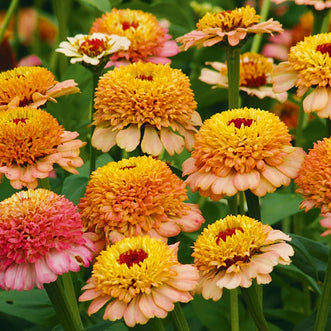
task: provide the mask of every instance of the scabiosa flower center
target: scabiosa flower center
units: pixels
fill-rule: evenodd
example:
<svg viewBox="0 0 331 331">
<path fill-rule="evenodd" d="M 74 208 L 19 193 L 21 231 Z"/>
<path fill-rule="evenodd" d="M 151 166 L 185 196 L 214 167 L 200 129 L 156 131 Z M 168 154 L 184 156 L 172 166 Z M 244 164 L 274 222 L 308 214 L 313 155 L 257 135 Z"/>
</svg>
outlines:
<svg viewBox="0 0 331 331">
<path fill-rule="evenodd" d="M 123 21 L 122 24 L 122 28 L 124 31 L 132 27 L 132 28 L 137 29 L 139 25 L 139 23 L 137 22 L 133 22 Z"/>
<path fill-rule="evenodd" d="M 220 231 L 218 235 L 217 236 L 216 243 L 219 244 L 220 240 L 224 241 L 224 242 L 226 241 L 228 237 L 232 237 L 236 232 L 237 230 L 243 232 L 243 229 L 241 227 L 238 227 L 234 228 L 227 229 L 224 231 Z"/>
<path fill-rule="evenodd" d="M 145 260 L 148 256 L 148 255 L 143 249 L 139 249 L 131 250 L 131 249 L 121 254 L 120 255 L 118 261 L 121 264 L 125 263 L 129 268 L 133 266 L 134 264 L 138 264 L 138 265 Z"/>
<path fill-rule="evenodd" d="M 90 39 L 87 37 L 83 43 L 80 46 L 78 50 L 79 52 L 87 55 L 91 57 L 95 57 L 97 56 L 107 49 L 108 45 L 107 40 L 105 40 L 94 38 Z"/>
<path fill-rule="evenodd" d="M 242 125 L 248 127 L 250 127 L 253 122 L 253 119 L 240 118 L 236 118 L 234 119 L 230 119 L 232 120 L 228 121 L 228 125 L 232 124 L 232 123 L 234 124 L 236 128 L 240 129 Z"/>
<path fill-rule="evenodd" d="M 320 53 L 325 54 L 327 53 L 330 57 L 331 55 L 331 43 L 325 43 L 323 44 L 317 45 L 316 50 L 317 51 L 322 52 Z"/>
</svg>

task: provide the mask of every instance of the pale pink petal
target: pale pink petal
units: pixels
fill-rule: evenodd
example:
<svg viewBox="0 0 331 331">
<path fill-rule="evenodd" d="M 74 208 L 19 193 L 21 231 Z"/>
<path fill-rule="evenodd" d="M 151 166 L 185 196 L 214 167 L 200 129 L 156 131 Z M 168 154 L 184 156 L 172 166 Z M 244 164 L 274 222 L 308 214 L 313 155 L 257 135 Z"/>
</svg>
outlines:
<svg viewBox="0 0 331 331">
<path fill-rule="evenodd" d="M 173 222 L 168 221 L 166 222 L 162 222 L 162 223 L 158 229 L 155 230 L 161 235 L 165 237 L 171 237 L 175 236 L 180 233 L 181 229 L 177 224 Z"/>
<path fill-rule="evenodd" d="M 94 287 L 91 289 L 87 289 L 86 285 L 81 289 L 86 289 L 86 291 L 82 294 L 80 295 L 79 300 L 80 301 L 88 301 L 96 298 L 100 296 L 102 292 L 98 291 L 95 290 L 95 287 Z M 94 284 L 93 286 L 95 286 Z"/>
<path fill-rule="evenodd" d="M 165 285 L 163 286 L 154 288 L 153 291 L 170 299 L 174 302 L 180 301 L 181 302 L 187 302 L 193 299 L 192 295 L 187 292 L 185 292 L 179 291 L 172 287 Z"/>
<path fill-rule="evenodd" d="M 285 175 L 274 167 L 269 166 L 266 164 L 263 172 L 261 172 L 262 176 L 266 178 L 270 183 L 276 187 L 281 187 L 279 186 L 285 185 L 286 186 L 290 184 L 291 178 Z"/>
<path fill-rule="evenodd" d="M 211 300 L 218 301 L 222 296 L 223 292 L 223 288 L 216 285 L 218 278 L 211 276 L 211 277 L 203 279 L 201 283 L 201 287 L 202 291 L 197 292 L 201 293 L 204 298 L 208 300 L 209 299 L 213 299 Z"/>
<path fill-rule="evenodd" d="M 46 261 L 51 270 L 57 274 L 61 275 L 59 274 L 67 273 L 70 269 L 69 270 L 70 264 L 70 258 L 66 252 L 67 251 L 58 252 L 60 251 L 55 251 L 53 250 L 46 254 Z"/>
<path fill-rule="evenodd" d="M 328 91 L 326 87 L 317 87 L 309 94 L 306 97 L 303 101 L 303 105 L 304 111 L 308 113 L 314 111 L 318 111 L 323 109 L 327 106 L 328 100 Z"/>
<path fill-rule="evenodd" d="M 128 128 L 123 130 L 119 131 L 116 137 L 116 142 L 119 147 L 129 152 L 133 151 L 139 144 L 141 136 L 140 130 L 137 125 L 130 125 Z"/>
<path fill-rule="evenodd" d="M 192 232 L 196 231 L 200 229 L 201 225 L 204 221 L 204 219 L 202 215 L 200 210 L 192 210 L 192 209 L 186 212 L 189 214 L 176 218 L 171 218 L 174 222 L 178 224 L 182 227 L 182 231 L 187 232 Z M 189 205 L 191 204 L 186 204 Z"/>
<path fill-rule="evenodd" d="M 145 153 L 150 154 L 154 156 L 157 156 L 161 154 L 163 149 L 163 146 L 157 132 L 154 128 L 154 127 L 149 126 L 145 126 L 145 130 L 143 138 L 141 144 L 142 151 Z"/>
<path fill-rule="evenodd" d="M 167 311 L 156 305 L 154 301 L 153 296 L 148 294 L 142 294 L 139 299 L 139 307 L 143 314 L 149 319 L 155 317 L 161 318 L 165 318 L 167 315 Z"/>
<path fill-rule="evenodd" d="M 166 311 L 172 311 L 174 308 L 174 301 L 169 298 L 163 295 L 162 294 L 162 293 L 154 291 L 154 288 L 152 291 L 152 296 L 154 300 L 155 304 L 161 308 Z"/>
<path fill-rule="evenodd" d="M 80 92 L 80 90 L 77 86 L 77 84 L 74 80 L 70 79 L 71 80 L 68 80 L 58 83 L 47 91 L 47 97 L 49 97 L 56 98 L 65 95 L 76 93 Z"/>
<path fill-rule="evenodd" d="M 306 155 L 305 151 L 301 148 L 300 147 L 296 147 L 294 151 L 284 158 L 284 162 L 276 167 L 280 171 L 287 176 L 291 178 L 295 178 L 296 177 L 299 170 Z"/>
<path fill-rule="evenodd" d="M 204 68 L 201 70 L 201 74 L 199 78 L 202 82 L 212 85 L 215 85 L 223 87 L 227 87 L 228 85 L 228 80 L 226 75 L 222 75 L 218 72 L 216 72 L 213 70 L 212 70 Z"/>
<path fill-rule="evenodd" d="M 195 266 L 187 264 L 185 265 L 177 264 L 179 265 L 173 265 L 171 268 L 171 269 L 176 271 L 178 275 L 183 281 L 187 280 L 191 280 L 196 281 L 199 279 L 199 274 Z M 192 288 L 190 291 L 193 290 Z"/>
<path fill-rule="evenodd" d="M 106 295 L 107 296 L 100 296 L 94 299 L 89 306 L 88 311 L 87 311 L 89 316 L 92 314 L 96 313 L 98 311 L 109 301 L 111 297 Z"/>
<path fill-rule="evenodd" d="M 162 48 L 157 51 L 157 56 L 162 57 L 170 57 L 175 55 L 179 53 L 180 51 L 180 49 L 177 44 L 176 41 L 171 40 L 167 40 L 163 45 Z"/>
<path fill-rule="evenodd" d="M 140 309 L 137 301 L 137 297 L 135 297 L 128 305 L 125 311 L 123 316 L 125 322 L 127 326 L 132 327 L 136 324 L 138 323 L 143 324 L 145 324 L 148 320 L 143 314 Z"/>
<path fill-rule="evenodd" d="M 122 318 L 126 308 L 127 308 L 127 304 L 122 301 L 118 300 L 114 300 L 107 305 L 103 318 L 106 319 L 106 318 L 112 321 Z"/>
<path fill-rule="evenodd" d="M 275 191 L 276 189 L 277 188 L 273 185 L 267 180 L 263 177 L 261 177 L 260 180 L 259 186 L 255 189 L 250 191 L 254 194 L 261 197 L 262 196 L 266 195 L 266 193 L 271 193 Z"/>
<path fill-rule="evenodd" d="M 228 196 L 232 196 L 237 193 L 237 190 L 234 185 L 233 183 L 234 173 L 235 172 L 231 173 L 228 176 L 224 177 L 220 177 L 212 184 L 211 189 L 213 193 L 217 195 L 221 194 L 225 194 Z"/>
<path fill-rule="evenodd" d="M 292 88 L 295 84 L 298 77 L 297 76 L 297 71 L 293 70 L 289 62 L 283 62 L 274 68 L 271 77 L 273 85 L 273 91 L 277 93 L 280 93 L 285 92 Z"/>
<path fill-rule="evenodd" d="M 162 143 L 164 147 L 170 155 L 174 155 L 174 153 L 180 154 L 183 150 L 184 148 L 184 139 L 180 136 L 174 133 L 174 132 L 167 128 L 162 128 L 160 131 L 160 138 Z"/>
<path fill-rule="evenodd" d="M 182 167 L 182 172 L 183 176 L 185 176 L 196 171 L 198 169 L 195 165 L 196 159 L 192 157 L 189 158 L 183 162 Z"/>
<path fill-rule="evenodd" d="M 41 258 L 35 262 L 35 267 L 37 278 L 40 283 L 48 283 L 53 282 L 57 279 L 58 275 L 51 270 L 44 259 L 45 258 Z"/>
<path fill-rule="evenodd" d="M 240 174 L 242 173 L 236 173 L 233 178 L 233 183 L 235 187 L 238 191 L 244 191 L 248 189 L 255 189 L 258 185 L 260 181 L 260 175 L 258 171 L 254 170 L 250 171 L 252 172 Z"/>
</svg>

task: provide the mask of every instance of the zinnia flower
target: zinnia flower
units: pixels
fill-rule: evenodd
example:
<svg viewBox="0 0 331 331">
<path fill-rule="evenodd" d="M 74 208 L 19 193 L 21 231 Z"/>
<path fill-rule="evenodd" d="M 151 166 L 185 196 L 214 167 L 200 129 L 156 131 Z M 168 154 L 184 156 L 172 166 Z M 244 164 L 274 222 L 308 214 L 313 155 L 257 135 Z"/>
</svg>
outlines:
<svg viewBox="0 0 331 331">
<path fill-rule="evenodd" d="M 115 35 L 108 35 L 101 33 L 94 33 L 90 35 L 79 34 L 74 37 L 69 37 L 67 38 L 69 42 L 65 41 L 61 42 L 59 46 L 56 51 L 64 54 L 69 57 L 72 57 L 70 61 L 72 63 L 81 62 L 95 66 L 99 65 L 105 58 L 108 62 L 109 55 L 117 52 L 123 50 L 127 50 L 131 42 L 126 37 L 122 37 Z"/>
<path fill-rule="evenodd" d="M 52 192 L 44 189 L 20 191 L 0 202 L 0 288 L 8 290 L 30 290 L 35 286 L 42 290 L 44 283 L 54 282 L 59 275 L 72 271 L 78 272 L 80 265 L 88 267 L 92 259 L 92 253 L 94 249 L 90 234 L 82 233 L 82 222 L 76 206 L 67 199 Z"/>
<path fill-rule="evenodd" d="M 245 53 L 240 56 L 240 81 L 239 79 L 240 90 L 245 92 L 250 95 L 254 95 L 261 99 L 268 97 L 276 99 L 283 103 L 287 98 L 287 92 L 279 93 L 274 93 L 272 89 L 270 76 L 273 68 L 273 60 L 271 59 L 255 53 Z M 202 69 L 199 79 L 205 83 L 213 85 L 214 88 L 219 87 L 223 87 L 227 88 L 228 86 L 227 64 L 219 62 L 206 62 L 207 65 L 211 65 L 216 71 L 205 68 Z"/>
<path fill-rule="evenodd" d="M 313 144 L 313 148 L 309 150 L 309 152 L 304 161 L 298 173 L 298 177 L 294 180 L 298 187 L 297 192 L 303 195 L 304 201 L 299 206 L 307 211 L 314 207 L 321 209 L 322 216 L 326 219 L 321 221 L 321 225 L 326 227 L 331 228 L 329 223 L 331 210 L 331 138 L 324 138 L 323 140 Z M 325 235 L 330 233 L 329 230 Z"/>
<path fill-rule="evenodd" d="M 126 37 L 132 42 L 128 50 L 118 52 L 110 57 L 112 64 L 127 62 L 135 62 L 139 61 L 165 64 L 171 62 L 167 57 L 176 55 L 179 51 L 176 41 L 172 41 L 167 28 L 161 26 L 154 15 L 139 10 L 123 9 L 114 9 L 110 12 L 105 14 L 100 18 L 96 19 L 91 29 L 90 33 L 98 32 L 110 35 L 114 34 Z"/>
<path fill-rule="evenodd" d="M 127 151 L 132 151 L 140 144 L 142 130 L 143 136 L 141 143 L 142 152 L 156 156 L 161 154 L 164 147 L 170 155 L 182 152 L 185 145 L 188 150 L 192 149 L 196 131 L 195 126 L 201 125 L 201 118 L 195 110 L 197 106 L 190 85 L 189 78 L 180 70 L 171 68 L 167 65 L 140 62 L 120 67 L 108 72 L 100 78 L 95 95 L 95 111 L 93 124 L 96 128 L 92 137 L 92 145 L 96 148 L 106 152 L 116 144 Z"/>
<path fill-rule="evenodd" d="M 280 63 L 274 70 L 272 76 L 274 92 L 280 93 L 288 90 L 295 86 L 297 89 L 297 95 L 301 97 L 311 88 L 313 90 L 303 99 L 303 105 L 304 111 L 308 113 L 316 111 L 318 116 L 323 118 L 327 117 L 331 118 L 331 94 L 330 81 L 331 59 L 329 53 L 331 50 L 331 33 L 325 33 L 307 37 L 295 46 L 291 48 L 288 61 Z"/>
<path fill-rule="evenodd" d="M 272 192 L 282 185 L 290 185 L 291 178 L 295 177 L 306 153 L 300 148 L 290 145 L 291 137 L 285 124 L 274 114 L 263 110 L 245 107 L 226 111 L 214 115 L 203 124 L 197 134 L 192 156 L 183 163 L 183 175 L 189 175 L 185 182 L 188 183 L 193 192 L 198 191 L 203 196 L 209 196 L 214 200 L 220 200 L 224 195 L 231 196 L 240 191 L 251 190 L 256 196 L 264 196 L 267 192 Z"/>
<path fill-rule="evenodd" d="M 289 236 L 279 230 L 272 229 L 269 225 L 265 225 L 258 221 L 249 217 L 242 215 L 235 216 L 229 215 L 224 218 L 219 220 L 205 228 L 194 244 L 194 251 L 192 255 L 194 258 L 194 262 L 200 273 L 199 285 L 195 291 L 200 294 L 206 299 L 212 299 L 216 301 L 220 299 L 223 292 L 223 288 L 232 289 L 239 287 L 249 288 L 254 278 L 258 284 L 266 284 L 272 281 L 270 274 L 275 266 L 278 264 L 286 265 L 290 264 L 290 256 L 294 255 L 293 248 L 285 242 L 292 240 Z"/>
<path fill-rule="evenodd" d="M 38 184 L 38 178 L 47 178 L 53 169 L 53 164 L 56 163 L 66 170 L 72 173 L 78 173 L 76 168 L 83 165 L 83 160 L 79 157 L 80 149 L 86 144 L 80 140 L 75 139 L 79 134 L 76 132 L 65 131 L 53 116 L 43 110 L 27 107 L 22 108 L 11 108 L 4 112 L 0 112 L 0 179 L 4 173 L 10 181 L 11 185 L 16 189 L 20 189 L 24 186 L 31 188 L 35 188 Z"/>
<path fill-rule="evenodd" d="M 197 29 L 181 37 L 177 38 L 177 41 L 183 43 L 183 49 L 186 50 L 193 46 L 201 47 L 212 46 L 221 42 L 227 45 L 236 46 L 248 36 L 252 34 L 270 33 L 283 31 L 281 24 L 271 18 L 267 21 L 259 23 L 261 16 L 257 15 L 255 9 L 249 6 L 247 6 L 228 11 L 223 11 L 218 13 L 208 12 L 200 19 L 196 25 Z"/>
<path fill-rule="evenodd" d="M 295 2 L 296 5 L 300 5 L 313 6 L 315 10 L 323 10 L 331 7 L 331 1 L 327 0 L 273 0 L 271 1 L 277 4 L 280 4 L 286 1 Z"/>
<path fill-rule="evenodd" d="M 38 107 L 44 104 L 49 100 L 56 102 L 55 98 L 68 94 L 80 92 L 80 90 L 74 80 L 68 80 L 58 83 L 55 79 L 53 74 L 45 68 L 39 67 L 22 67 L 24 66 L 0 73 L 0 111 L 13 107 L 23 107 L 27 106 L 32 107 Z"/>
<path fill-rule="evenodd" d="M 161 238 L 165 240 L 169 237 L 177 235 L 182 231 L 190 232 L 198 230 L 204 220 L 197 205 L 183 202 L 187 199 L 185 185 L 170 169 L 165 162 L 145 156 L 120 160 L 119 162 L 111 162 L 93 172 L 86 188 L 86 193 L 79 204 L 85 228 L 98 234 L 101 238 L 105 237 L 107 241 L 114 242 L 128 236 L 147 235 Z"/>
<path fill-rule="evenodd" d="M 174 310 L 174 302 L 187 302 L 193 299 L 189 291 L 193 290 L 197 284 L 198 273 L 195 267 L 191 265 L 183 265 L 178 262 L 177 257 L 178 243 L 168 246 L 163 242 L 149 236 L 125 238 L 101 252 L 93 266 L 92 276 L 84 287 L 85 292 L 80 296 L 79 301 L 93 300 L 88 309 L 88 314 L 91 315 L 107 304 L 103 317 L 113 321 L 123 317 L 126 324 L 131 327 L 138 323 L 145 324 L 152 317 L 165 318 L 168 312 Z"/>
</svg>

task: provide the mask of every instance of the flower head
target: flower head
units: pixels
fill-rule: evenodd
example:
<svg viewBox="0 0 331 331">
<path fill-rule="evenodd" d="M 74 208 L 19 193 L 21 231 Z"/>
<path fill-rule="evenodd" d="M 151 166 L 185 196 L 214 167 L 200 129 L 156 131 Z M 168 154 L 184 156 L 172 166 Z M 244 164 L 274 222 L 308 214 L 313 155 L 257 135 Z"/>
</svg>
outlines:
<svg viewBox="0 0 331 331">
<path fill-rule="evenodd" d="M 273 0 L 271 1 L 277 4 L 280 4 L 286 1 L 293 2 L 295 2 L 296 5 L 304 5 L 314 7 L 315 10 L 323 10 L 331 7 L 331 1 L 329 0 Z"/>
<path fill-rule="evenodd" d="M 181 231 L 191 232 L 198 230 L 204 220 L 197 206 L 193 204 L 183 203 L 187 198 L 185 186 L 182 181 L 172 172 L 165 162 L 147 156 L 124 159 L 118 162 L 111 162 L 93 172 L 87 185 L 85 197 L 81 199 L 79 206 L 85 228 L 100 235 L 101 238 L 105 237 L 107 241 L 114 242 L 128 236 L 147 235 L 165 238 L 177 235 Z"/>
<path fill-rule="evenodd" d="M 173 69 L 166 65 L 139 62 L 126 66 L 122 66 L 106 73 L 99 80 L 95 95 L 95 109 L 94 120 L 92 124 L 96 126 L 92 139 L 93 146 L 106 152 L 116 144 L 127 151 L 132 151 L 139 145 L 141 138 L 141 131 L 143 131 L 141 146 L 143 152 L 157 156 L 161 154 L 164 147 L 170 155 L 183 152 L 184 146 L 190 151 L 194 142 L 195 126 L 201 125 L 201 120 L 199 115 L 195 110 L 197 106 L 190 85 L 189 78 L 178 69 Z"/>
<path fill-rule="evenodd" d="M 91 261 L 94 248 L 89 234 L 83 234 L 81 219 L 76 207 L 69 200 L 50 191 L 43 189 L 38 189 L 19 192 L 0 202 L 0 288 L 8 290 L 14 289 L 19 290 L 30 290 L 35 286 L 41 289 L 44 283 L 54 282 L 59 275 L 72 271 L 78 271 L 81 265 L 88 267 Z"/>
<path fill-rule="evenodd" d="M 265 97 L 270 97 L 283 102 L 287 99 L 287 92 L 279 93 L 274 93 L 272 89 L 270 76 L 273 68 L 273 60 L 271 59 L 255 53 L 245 53 L 240 56 L 240 82 L 239 80 L 240 89 L 250 95 L 254 95 L 261 99 Z M 218 62 L 206 62 L 207 65 L 211 65 L 216 71 L 205 68 L 202 69 L 199 79 L 205 83 L 213 85 L 214 88 L 219 87 L 228 87 L 227 64 Z"/>
<path fill-rule="evenodd" d="M 236 46 L 248 36 L 252 34 L 270 33 L 283 31 L 280 23 L 271 19 L 264 22 L 258 23 L 261 17 L 257 15 L 255 9 L 249 6 L 247 6 L 228 11 L 222 11 L 217 13 L 211 12 L 207 12 L 197 23 L 197 29 L 176 39 L 183 44 L 184 51 L 193 46 L 201 47 L 212 46 L 218 43 L 223 43 L 232 46 Z"/>
<path fill-rule="evenodd" d="M 79 173 L 75 168 L 83 165 L 83 161 L 79 156 L 80 149 L 86 143 L 75 139 L 79 134 L 75 132 L 64 131 L 63 128 L 52 115 L 43 110 L 29 107 L 19 108 L 10 108 L 4 112 L 0 112 L 0 178 L 4 173 L 9 180 L 12 186 L 16 189 L 20 189 L 24 186 L 31 188 L 35 188 L 38 184 L 37 178 L 47 178 L 53 169 L 53 164 L 57 163 L 66 170 L 72 173 Z"/>
<path fill-rule="evenodd" d="M 49 100 L 56 102 L 55 98 L 68 94 L 80 92 L 80 88 L 76 87 L 77 84 L 72 80 L 68 80 L 58 83 L 55 79 L 53 74 L 45 68 L 39 67 L 19 67 L 11 70 L 0 73 L 0 111 L 5 110 L 11 107 L 23 107 L 27 106 L 32 107 L 38 107 L 44 104 Z"/>
<path fill-rule="evenodd" d="M 126 37 L 122 37 L 115 35 L 108 35 L 101 33 L 93 33 L 90 35 L 84 35 L 80 34 L 73 37 L 69 37 L 67 38 L 69 42 L 65 41 L 60 43 L 59 47 L 56 51 L 64 54 L 69 57 L 72 57 L 70 61 L 72 63 L 81 62 L 95 66 L 99 65 L 101 62 L 108 61 L 109 55 L 123 50 L 127 50 L 131 42 Z"/>
<path fill-rule="evenodd" d="M 170 246 L 159 240 L 147 236 L 139 237 L 125 238 L 101 252 L 93 266 L 92 276 L 84 287 L 85 292 L 80 296 L 79 301 L 93 300 L 88 309 L 88 315 L 95 313 L 107 303 L 103 319 L 116 320 L 123 317 L 126 324 L 131 327 L 138 323 L 143 325 L 152 317 L 165 318 L 168 312 L 174 309 L 174 302 L 187 302 L 193 299 L 189 291 L 193 290 L 197 284 L 198 273 L 195 267 L 191 265 L 181 265 L 177 259 L 178 243 Z"/>
<path fill-rule="evenodd" d="M 330 75 L 331 61 L 329 51 L 331 55 L 331 33 L 325 33 L 307 37 L 296 45 L 291 48 L 288 61 L 280 63 L 274 70 L 272 75 L 274 91 L 278 93 L 286 91 L 295 86 L 298 88 L 297 95 L 302 97 L 310 88 L 314 89 L 308 94 L 303 101 L 304 111 L 308 113 L 314 111 L 322 118 L 327 117 L 331 118 L 331 90 L 330 86 L 331 79 Z"/>
<path fill-rule="evenodd" d="M 269 225 L 265 225 L 258 221 L 249 217 L 240 215 L 236 216 L 229 215 L 224 218 L 219 220 L 205 228 L 194 244 L 194 251 L 192 255 L 196 266 L 200 273 L 200 277 L 199 284 L 196 290 L 198 294 L 200 292 L 205 299 L 212 299 L 215 301 L 221 298 L 223 292 L 223 288 L 233 289 L 239 286 L 247 288 L 251 286 L 252 280 L 256 278 L 257 284 L 265 284 L 271 281 L 270 273 L 277 264 L 281 264 L 285 265 L 290 264 L 290 258 L 294 253 L 293 248 L 285 242 L 292 239 L 280 230 L 273 230 Z"/>
<path fill-rule="evenodd" d="M 91 29 L 91 33 L 97 32 L 111 35 L 115 34 L 120 36 L 127 37 L 131 43 L 129 49 L 118 52 L 110 57 L 113 64 L 124 62 L 136 62 L 138 61 L 160 63 L 164 64 L 171 62 L 167 57 L 175 55 L 180 51 L 175 41 L 169 40 L 172 38 L 168 33 L 168 29 L 161 26 L 154 15 L 139 10 L 123 9 L 112 9 L 112 11 L 95 20 Z"/>
<path fill-rule="evenodd" d="M 192 156 L 183 163 L 183 175 L 190 175 L 186 180 L 193 192 L 197 191 L 204 196 L 209 196 L 215 201 L 226 195 L 231 196 L 240 191 L 251 190 L 256 196 L 262 196 L 269 192 L 273 192 L 282 185 L 289 185 L 291 178 L 295 177 L 306 153 L 301 148 L 293 147 L 290 143 L 291 137 L 286 126 L 277 116 L 270 112 L 252 108 L 241 108 L 226 111 L 214 115 L 209 119 L 205 121 L 196 135 L 196 139 Z"/>
</svg>

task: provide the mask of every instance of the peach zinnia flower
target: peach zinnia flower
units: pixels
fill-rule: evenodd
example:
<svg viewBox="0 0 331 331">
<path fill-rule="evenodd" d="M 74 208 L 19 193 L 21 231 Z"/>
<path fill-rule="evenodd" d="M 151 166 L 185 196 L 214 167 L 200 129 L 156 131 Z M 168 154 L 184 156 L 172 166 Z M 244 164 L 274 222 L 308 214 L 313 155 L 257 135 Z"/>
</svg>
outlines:
<svg viewBox="0 0 331 331">
<path fill-rule="evenodd" d="M 258 284 L 266 284 L 271 282 L 271 276 L 269 275 L 277 264 L 281 264 L 286 265 L 290 264 L 290 256 L 294 255 L 293 248 L 285 242 L 292 240 L 289 236 L 279 230 L 272 229 L 269 225 L 265 225 L 255 219 L 242 215 L 235 216 L 229 215 L 224 218 L 219 220 L 205 228 L 194 244 L 194 251 L 192 255 L 194 258 L 194 262 L 200 273 L 200 279 L 196 292 L 200 294 L 206 299 L 212 299 L 216 301 L 220 299 L 223 292 L 223 288 L 232 289 L 240 286 L 246 288 L 250 287 L 254 278 Z"/>
<path fill-rule="evenodd" d="M 108 72 L 100 78 L 95 95 L 95 111 L 93 124 L 96 128 L 92 137 L 92 145 L 96 148 L 106 152 L 116 144 L 127 151 L 132 151 L 140 144 L 142 130 L 143 136 L 141 143 L 141 148 L 144 153 L 156 156 L 161 154 L 164 147 L 170 155 L 182 152 L 185 145 L 188 150 L 192 149 L 196 130 L 195 126 L 201 125 L 201 117 L 195 110 L 197 106 L 190 84 L 189 78 L 180 70 L 171 68 L 167 65 L 140 62 L 120 67 Z"/>
<path fill-rule="evenodd" d="M 331 209 L 331 185 L 330 187 L 331 179 L 331 138 L 324 138 L 323 140 L 313 144 L 313 148 L 309 150 L 309 152 L 304 161 L 299 171 L 298 176 L 295 181 L 298 186 L 297 192 L 303 195 L 304 201 L 299 205 L 307 211 L 314 207 L 321 209 L 322 216 L 326 219 L 321 221 L 321 225 L 326 227 L 331 228 L 331 224 L 329 224 Z M 331 233 L 329 230 L 327 234 Z"/>
<path fill-rule="evenodd" d="M 147 235 L 159 237 L 165 239 L 178 234 L 182 231 L 190 232 L 198 230 L 204 220 L 197 205 L 183 202 L 187 199 L 185 185 L 170 169 L 165 162 L 145 156 L 120 160 L 119 162 L 111 162 L 93 172 L 90 180 L 86 187 L 85 197 L 81 199 L 79 206 L 85 228 L 100 235 L 101 239 L 105 236 L 107 241 L 114 242 L 128 236 Z"/>
<path fill-rule="evenodd" d="M 178 262 L 177 257 L 178 243 L 170 246 L 159 240 L 146 236 L 140 237 L 125 238 L 101 252 L 93 266 L 92 276 L 84 287 L 85 292 L 80 296 L 79 301 L 93 300 L 88 309 L 88 314 L 91 315 L 107 304 L 103 317 L 112 321 L 123 318 L 126 324 L 131 327 L 138 323 L 145 324 L 152 317 L 165 318 L 168 312 L 174 310 L 174 302 L 187 302 L 193 299 L 189 291 L 193 290 L 197 284 L 198 273 L 195 267 L 191 265 L 183 265 Z"/>
<path fill-rule="evenodd" d="M 44 189 L 38 189 L 19 192 L 0 202 L 0 288 L 8 290 L 30 290 L 35 286 L 42 290 L 44 283 L 54 282 L 59 275 L 72 271 L 78 272 L 81 265 L 88 267 L 92 259 L 92 253 L 94 249 L 90 234 L 84 234 L 82 230 L 82 222 L 76 206 L 67 199 L 52 192 Z"/>
<path fill-rule="evenodd" d="M 38 107 L 44 104 L 49 100 L 56 102 L 55 98 L 65 95 L 80 92 L 80 90 L 74 80 L 68 80 L 58 83 L 52 73 L 45 68 L 39 67 L 22 67 L 24 66 L 0 73 L 0 111 L 5 110 L 11 107 L 22 107 L 27 106 L 34 107 Z"/>
<path fill-rule="evenodd" d="M 271 59 L 255 53 L 250 53 L 248 52 L 240 55 L 240 81 L 239 79 L 240 90 L 245 92 L 250 95 L 254 95 L 261 99 L 268 97 L 276 99 L 283 103 L 287 98 L 287 92 L 279 93 L 273 93 L 270 78 L 273 66 L 273 60 Z M 214 88 L 219 87 L 228 87 L 227 64 L 219 62 L 206 62 L 207 65 L 211 65 L 216 71 L 205 68 L 202 69 L 199 79 L 205 83 L 213 85 Z"/>
<path fill-rule="evenodd" d="M 24 186 L 31 188 L 35 188 L 38 184 L 38 178 L 47 178 L 53 169 L 53 164 L 56 163 L 66 170 L 72 173 L 78 173 L 76 168 L 83 165 L 83 160 L 79 157 L 80 149 L 86 144 L 80 140 L 75 139 L 79 134 L 76 132 L 65 131 L 53 116 L 43 110 L 29 107 L 19 108 L 11 108 L 6 111 L 0 112 L 0 180 L 4 173 L 9 180 L 12 186 L 16 189 L 20 189 Z"/>
<path fill-rule="evenodd" d="M 236 46 L 248 36 L 252 34 L 270 33 L 283 31 L 282 27 L 280 23 L 271 19 L 267 21 L 259 23 L 261 16 L 257 15 L 255 9 L 249 6 L 247 6 L 228 11 L 223 11 L 218 13 L 208 12 L 196 23 L 197 29 L 176 39 L 183 44 L 184 51 L 193 46 L 204 47 L 214 45 L 221 42 L 232 46 Z"/>
<path fill-rule="evenodd" d="M 121 36 L 127 37 L 131 42 L 130 48 L 119 52 L 109 57 L 113 64 L 124 62 L 135 62 L 139 61 L 165 64 L 171 62 L 167 57 L 176 55 L 179 51 L 176 41 L 172 41 L 167 28 L 161 26 L 154 15 L 139 10 L 123 9 L 114 9 L 110 12 L 105 14 L 100 18 L 96 19 L 91 29 L 90 33 L 98 32 L 111 35 L 114 34 Z"/>
<path fill-rule="evenodd" d="M 197 134 L 192 156 L 183 163 L 183 175 L 190 175 L 186 180 L 193 192 L 198 191 L 203 196 L 209 196 L 214 200 L 220 200 L 224 195 L 231 196 L 240 191 L 251 190 L 256 196 L 264 196 L 267 192 L 272 192 L 282 185 L 290 185 L 291 178 L 295 177 L 306 153 L 302 149 L 291 145 L 291 137 L 286 126 L 275 114 L 258 109 L 250 108 L 228 110 L 214 115 L 203 124 Z"/>
<path fill-rule="evenodd" d="M 307 37 L 295 46 L 291 48 L 288 61 L 280 63 L 274 70 L 272 74 L 273 88 L 275 92 L 280 93 L 288 90 L 295 86 L 297 89 L 297 95 L 301 97 L 312 87 L 312 91 L 303 99 L 303 108 L 306 113 L 316 111 L 318 116 L 324 118 L 331 118 L 331 90 L 330 86 L 331 78 L 330 76 L 331 64 L 331 33 L 325 33 Z"/>
<path fill-rule="evenodd" d="M 273 0 L 271 1 L 277 4 L 280 4 L 286 1 L 293 2 L 295 2 L 296 5 L 300 5 L 313 6 L 315 10 L 323 10 L 331 7 L 331 1 L 327 0 Z"/>
</svg>

